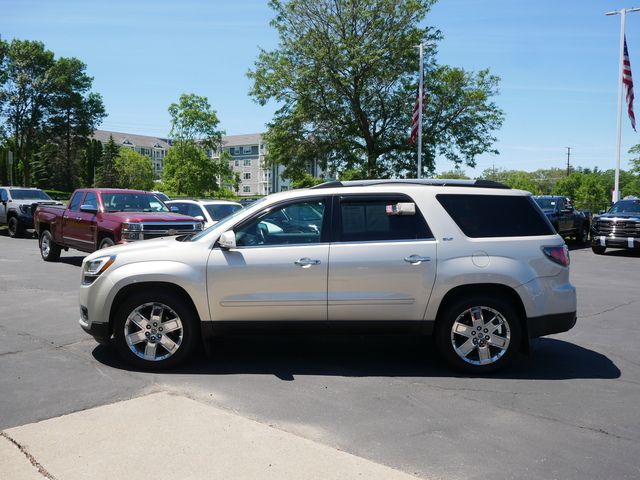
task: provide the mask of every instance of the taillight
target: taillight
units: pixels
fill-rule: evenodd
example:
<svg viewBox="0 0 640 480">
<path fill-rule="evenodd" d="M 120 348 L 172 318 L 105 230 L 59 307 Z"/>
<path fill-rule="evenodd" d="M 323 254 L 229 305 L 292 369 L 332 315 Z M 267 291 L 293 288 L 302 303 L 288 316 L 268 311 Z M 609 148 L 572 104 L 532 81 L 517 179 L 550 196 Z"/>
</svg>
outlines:
<svg viewBox="0 0 640 480">
<path fill-rule="evenodd" d="M 569 251 L 566 244 L 561 246 L 548 246 L 542 247 L 542 250 L 547 257 L 554 262 L 563 266 L 569 266 L 570 262 Z"/>
</svg>

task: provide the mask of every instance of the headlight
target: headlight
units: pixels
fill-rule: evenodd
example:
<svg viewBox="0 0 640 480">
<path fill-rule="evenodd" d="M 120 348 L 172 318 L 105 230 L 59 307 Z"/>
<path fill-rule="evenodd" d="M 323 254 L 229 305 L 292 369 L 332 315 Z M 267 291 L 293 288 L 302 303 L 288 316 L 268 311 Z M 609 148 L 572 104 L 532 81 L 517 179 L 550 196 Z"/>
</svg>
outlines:
<svg viewBox="0 0 640 480">
<path fill-rule="evenodd" d="M 30 215 L 31 213 L 31 205 L 20 205 L 19 207 L 21 212 L 24 214 Z"/>
<path fill-rule="evenodd" d="M 91 284 L 114 263 L 117 255 L 107 256 L 99 257 L 95 259 L 84 262 L 83 269 L 82 284 L 87 286 Z"/>
<path fill-rule="evenodd" d="M 140 223 L 135 223 L 126 222 L 122 223 L 122 231 L 124 232 L 135 231 L 137 232 L 142 230 L 141 225 Z"/>
</svg>

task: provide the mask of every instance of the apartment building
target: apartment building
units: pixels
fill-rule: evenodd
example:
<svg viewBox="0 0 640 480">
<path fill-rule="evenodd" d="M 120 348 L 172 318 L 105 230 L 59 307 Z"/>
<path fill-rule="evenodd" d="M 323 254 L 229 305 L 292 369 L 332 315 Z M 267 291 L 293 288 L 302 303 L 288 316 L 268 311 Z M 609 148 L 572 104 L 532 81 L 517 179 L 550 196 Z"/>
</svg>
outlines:
<svg viewBox="0 0 640 480">
<path fill-rule="evenodd" d="M 155 178 L 160 179 L 165 157 L 171 145 L 170 139 L 164 138 L 101 130 L 94 130 L 93 138 L 100 141 L 103 145 L 107 143 L 112 136 L 114 141 L 119 146 L 125 148 L 131 148 L 141 154 L 151 158 Z"/>
<path fill-rule="evenodd" d="M 269 166 L 266 161 L 267 149 L 261 134 L 250 134 L 223 136 L 221 148 L 217 151 L 208 151 L 208 157 L 216 159 L 220 158 L 221 152 L 227 152 L 230 156 L 229 165 L 239 176 L 240 182 L 236 192 L 238 196 L 250 197 L 267 195 L 271 193 L 288 190 L 290 186 L 290 180 L 282 180 L 283 166 Z M 152 159 L 155 179 L 160 179 L 165 157 L 172 144 L 171 139 L 102 130 L 95 130 L 93 137 L 105 144 L 113 137 L 115 143 L 121 147 L 132 149 Z M 316 168 L 312 168 L 311 172 L 317 175 Z"/>
</svg>

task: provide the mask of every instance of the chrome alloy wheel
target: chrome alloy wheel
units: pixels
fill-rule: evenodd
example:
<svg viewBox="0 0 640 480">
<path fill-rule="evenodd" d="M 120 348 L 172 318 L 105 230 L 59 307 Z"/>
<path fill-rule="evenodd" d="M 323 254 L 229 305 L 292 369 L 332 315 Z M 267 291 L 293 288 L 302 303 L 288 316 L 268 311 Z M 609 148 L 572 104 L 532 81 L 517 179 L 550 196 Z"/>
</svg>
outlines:
<svg viewBox="0 0 640 480">
<path fill-rule="evenodd" d="M 511 331 L 508 323 L 504 316 L 497 311 L 487 306 L 475 306 L 466 310 L 459 315 L 454 322 L 451 331 L 451 342 L 454 350 L 461 359 L 470 364 L 477 365 L 486 365 L 494 363 L 506 353 L 511 339 Z"/>
<path fill-rule="evenodd" d="M 48 257 L 51 249 L 51 238 L 50 236 L 46 234 L 42 236 L 40 246 L 43 257 Z"/>
<path fill-rule="evenodd" d="M 173 309 L 161 303 L 155 302 L 140 305 L 131 312 L 124 323 L 124 336 L 129 349 L 137 356 L 145 360 L 154 362 L 164 360 L 170 357 L 179 350 L 183 337 L 183 325 L 181 319 Z"/>
</svg>

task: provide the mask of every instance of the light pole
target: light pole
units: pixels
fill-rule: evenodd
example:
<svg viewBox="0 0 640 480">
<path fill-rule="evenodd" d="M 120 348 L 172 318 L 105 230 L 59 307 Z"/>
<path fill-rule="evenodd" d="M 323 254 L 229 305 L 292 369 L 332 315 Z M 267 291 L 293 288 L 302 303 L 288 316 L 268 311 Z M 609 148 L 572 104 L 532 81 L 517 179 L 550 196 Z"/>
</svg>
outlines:
<svg viewBox="0 0 640 480">
<path fill-rule="evenodd" d="M 421 179 L 422 167 L 422 133 L 423 111 L 424 83 L 423 85 L 424 59 L 424 43 L 420 43 L 419 48 L 419 54 L 420 58 L 419 67 L 419 76 L 418 109 L 418 151 L 417 174 L 417 179 Z"/>
<path fill-rule="evenodd" d="M 614 203 L 620 199 L 619 183 L 620 165 L 621 137 L 622 113 L 623 83 L 623 64 L 624 54 L 625 32 L 626 14 L 628 13 L 640 11 L 640 8 L 630 8 L 606 13 L 605 15 L 609 16 L 620 15 L 621 19 L 620 38 L 619 65 L 618 101 L 617 134 L 616 157 L 616 163 L 613 200 Z"/>
</svg>

